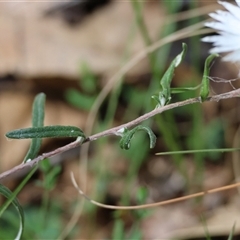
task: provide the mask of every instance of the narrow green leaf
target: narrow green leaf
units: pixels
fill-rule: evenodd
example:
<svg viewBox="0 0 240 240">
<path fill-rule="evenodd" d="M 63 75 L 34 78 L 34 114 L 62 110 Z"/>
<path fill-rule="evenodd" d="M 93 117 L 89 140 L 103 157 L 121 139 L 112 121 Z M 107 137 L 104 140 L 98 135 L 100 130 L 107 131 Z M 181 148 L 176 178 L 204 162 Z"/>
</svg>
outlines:
<svg viewBox="0 0 240 240">
<path fill-rule="evenodd" d="M 13 204 L 17 211 L 19 215 L 20 219 L 20 224 L 18 233 L 14 240 L 16 240 L 20 239 L 22 235 L 24 227 L 24 213 L 22 208 L 16 197 L 15 197 L 12 199 L 11 199 L 13 194 L 9 189 L 1 184 L 0 185 L 0 194 L 1 194 L 8 199 L 10 199 L 11 203 Z M 0 210 L 0 217 L 5 210 L 5 207 L 3 205 Z"/>
<path fill-rule="evenodd" d="M 235 229 L 236 222 L 235 224 L 234 222 L 234 224 L 228 238 L 228 240 L 233 240 Z"/>
<path fill-rule="evenodd" d="M 148 191 L 146 187 L 141 187 L 137 190 L 136 197 L 136 198 L 139 204 L 144 204 L 144 203 L 146 200 L 148 195 Z"/>
<path fill-rule="evenodd" d="M 54 188 L 56 183 L 58 179 L 58 175 L 59 175 L 62 169 L 61 170 L 61 166 L 58 165 L 53 167 L 52 168 L 44 177 L 44 189 L 49 190 L 49 191 L 53 189 Z"/>
<path fill-rule="evenodd" d="M 65 94 L 67 101 L 74 106 L 81 109 L 85 110 L 89 110 L 92 106 L 96 98 L 95 96 L 90 96 L 82 93 L 74 89 L 68 89 Z"/>
<path fill-rule="evenodd" d="M 124 239 L 124 223 L 122 219 L 120 218 L 116 219 L 115 219 L 113 228 L 112 237 L 113 240 L 120 240 Z"/>
<path fill-rule="evenodd" d="M 165 155 L 182 154 L 187 154 L 198 153 L 215 152 L 227 152 L 240 151 L 240 148 L 220 148 L 218 149 L 207 149 L 191 150 L 176 151 L 166 152 L 156 153 L 156 155 Z"/>
<path fill-rule="evenodd" d="M 61 171 L 61 166 L 58 165 L 54 166 L 51 164 L 49 159 L 47 158 L 39 163 L 39 167 L 42 171 L 44 173 L 43 175 L 43 179 L 40 183 L 42 187 L 46 190 L 50 190 L 49 191 L 53 189 L 57 180 L 57 177 Z"/>
<path fill-rule="evenodd" d="M 171 63 L 167 70 L 163 76 L 160 82 L 160 89 L 159 93 L 151 97 L 155 100 L 157 99 L 157 103 L 158 103 L 157 107 L 159 106 L 163 106 L 169 103 L 171 99 L 171 90 L 170 88 L 172 80 L 174 76 L 174 72 L 175 68 L 179 66 L 185 56 L 187 49 L 187 45 L 184 43 L 182 43 L 182 49 L 183 49 L 181 53 L 175 57 L 175 58 Z"/>
<path fill-rule="evenodd" d="M 140 125 L 138 126 L 137 126 L 131 130 L 125 129 L 126 130 L 122 133 L 122 137 L 120 141 L 120 147 L 127 150 L 129 149 L 131 145 L 130 144 L 131 140 L 136 132 L 142 130 L 146 131 L 148 133 L 150 140 L 150 148 L 153 148 L 155 145 L 156 141 L 156 137 L 150 128 L 145 126 Z"/>
<path fill-rule="evenodd" d="M 82 62 L 80 71 L 81 73 L 81 79 L 80 84 L 84 91 L 88 93 L 94 93 L 97 89 L 97 80 L 93 73 L 93 72 L 90 67 L 87 63 L 88 62 Z"/>
<path fill-rule="evenodd" d="M 37 95 L 34 100 L 32 110 L 32 126 L 35 127 L 43 127 L 44 123 L 44 115 L 45 101 L 46 97 L 44 93 L 41 93 Z M 35 138 L 33 139 L 32 139 L 29 150 L 26 155 L 24 159 L 24 163 L 25 162 L 30 159 L 34 159 L 37 155 L 40 149 L 42 140 L 41 138 Z"/>
<path fill-rule="evenodd" d="M 217 54 L 212 54 L 205 60 L 204 71 L 201 84 L 200 97 L 202 102 L 206 100 L 209 94 L 209 74 L 211 66 L 212 61 L 217 57 L 220 56 Z"/>
<path fill-rule="evenodd" d="M 52 166 L 49 159 L 47 158 L 45 159 L 44 160 L 39 162 L 39 169 L 45 174 L 46 174 L 50 171 Z"/>
<path fill-rule="evenodd" d="M 189 91 L 193 91 L 201 87 L 201 84 L 200 84 L 195 87 L 183 87 L 175 88 L 171 88 L 171 94 L 175 94 L 187 92 Z"/>
<path fill-rule="evenodd" d="M 62 126 L 57 125 L 53 126 L 50 126 L 38 127 L 19 129 L 11 131 L 6 134 L 6 137 L 13 139 L 18 139 L 47 138 L 67 137 L 81 137 L 85 139 L 86 138 L 83 132 L 80 128 L 73 126 Z"/>
<path fill-rule="evenodd" d="M 32 112 L 32 125 L 35 127 L 39 127 L 43 125 L 44 117 L 45 113 L 44 111 L 46 96 L 44 93 L 39 93 L 35 98 L 33 103 Z"/>
</svg>

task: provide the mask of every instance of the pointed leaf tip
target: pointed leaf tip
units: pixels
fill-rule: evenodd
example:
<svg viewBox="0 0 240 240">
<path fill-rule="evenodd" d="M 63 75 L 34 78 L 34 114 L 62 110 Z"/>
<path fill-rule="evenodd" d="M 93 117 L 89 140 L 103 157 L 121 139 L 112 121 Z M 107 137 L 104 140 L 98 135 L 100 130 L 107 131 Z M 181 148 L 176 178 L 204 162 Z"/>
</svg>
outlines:
<svg viewBox="0 0 240 240">
<path fill-rule="evenodd" d="M 205 61 L 204 67 L 204 71 L 201 84 L 200 96 L 201 102 L 205 101 L 206 100 L 208 96 L 210 91 L 209 88 L 209 75 L 212 61 L 217 57 L 219 57 L 219 55 L 217 54 L 210 54 Z"/>
</svg>

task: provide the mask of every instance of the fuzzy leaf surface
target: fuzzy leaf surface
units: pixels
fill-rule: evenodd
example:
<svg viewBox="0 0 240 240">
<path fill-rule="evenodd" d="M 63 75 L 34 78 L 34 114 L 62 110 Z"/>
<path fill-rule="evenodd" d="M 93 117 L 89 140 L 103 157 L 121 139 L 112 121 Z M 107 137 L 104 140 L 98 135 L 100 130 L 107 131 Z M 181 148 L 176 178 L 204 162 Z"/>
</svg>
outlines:
<svg viewBox="0 0 240 240">
<path fill-rule="evenodd" d="M 81 137 L 85 139 L 86 138 L 83 132 L 80 128 L 73 126 L 65 126 L 56 125 L 52 126 L 36 127 L 19 129 L 11 131 L 6 134 L 6 137 L 13 139 L 25 139 L 44 138 L 48 138 L 67 137 Z"/>
<path fill-rule="evenodd" d="M 43 127 L 44 123 L 44 118 L 45 114 L 44 109 L 45 111 L 45 105 L 46 95 L 43 93 L 41 93 L 37 95 L 34 100 L 32 110 L 32 126 L 35 127 Z M 29 159 L 34 159 L 37 155 L 39 151 L 41 146 L 42 140 L 41 138 L 33 138 L 31 142 L 30 147 L 24 159 L 24 163 L 25 162 Z"/>
<path fill-rule="evenodd" d="M 140 125 L 130 130 L 128 130 L 126 129 L 123 133 L 122 137 L 120 141 L 120 147 L 123 149 L 127 150 L 129 149 L 131 145 L 130 143 L 133 137 L 136 132 L 142 130 L 147 132 L 149 136 L 150 140 L 150 148 L 153 148 L 155 146 L 156 142 L 156 137 L 152 130 L 148 127 Z"/>
<path fill-rule="evenodd" d="M 204 71 L 201 84 L 200 97 L 202 102 L 206 100 L 209 94 L 209 74 L 211 66 L 212 61 L 217 57 L 220 56 L 217 54 L 210 54 L 212 55 L 208 56 L 206 60 L 205 59 Z"/>
<path fill-rule="evenodd" d="M 174 72 L 175 68 L 179 66 L 185 56 L 187 50 L 187 46 L 184 42 L 182 45 L 182 49 L 183 49 L 181 53 L 177 55 L 171 63 L 167 70 L 163 76 L 160 82 L 160 90 L 158 94 L 156 94 L 153 96 L 151 97 L 155 100 L 157 100 L 158 105 L 156 106 L 163 106 L 169 103 L 171 99 L 171 83 L 174 76 Z"/>
</svg>

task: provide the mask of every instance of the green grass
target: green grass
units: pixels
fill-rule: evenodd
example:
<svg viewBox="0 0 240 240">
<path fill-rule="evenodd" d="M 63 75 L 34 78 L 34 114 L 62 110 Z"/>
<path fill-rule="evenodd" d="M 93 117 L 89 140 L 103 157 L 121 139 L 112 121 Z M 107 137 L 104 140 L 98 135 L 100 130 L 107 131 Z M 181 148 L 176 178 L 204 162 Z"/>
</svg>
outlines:
<svg viewBox="0 0 240 240">
<path fill-rule="evenodd" d="M 171 110 L 146 121 L 145 125 L 151 127 L 158 136 L 157 145 L 163 152 L 175 152 L 168 158 L 175 170 L 183 176 L 185 181 L 185 193 L 201 190 L 206 159 L 217 162 L 221 157 L 221 149 L 225 147 L 224 132 L 226 125 L 219 117 L 206 121 L 204 115 L 204 111 L 201 105 L 190 105 L 184 108 Z M 121 190 L 121 195 L 116 197 L 113 204 L 128 205 L 144 204 L 150 195 L 147 186 L 139 180 L 142 172 L 156 152 L 149 149 L 149 140 L 146 133 L 137 133 L 132 142 L 129 150 L 122 150 L 119 146 L 119 138 L 103 138 L 91 144 L 92 150 L 88 160 L 88 166 L 87 170 L 93 181 L 90 196 L 97 201 L 104 202 L 108 200 L 109 187 L 114 183 L 121 182 L 123 186 Z M 100 113 L 95 125 L 93 131 L 98 132 L 105 130 L 120 122 L 124 123 L 152 110 L 154 106 L 151 101 L 151 97 L 159 88 L 159 82 L 161 78 L 173 57 L 170 57 L 172 44 L 168 44 L 154 52 L 148 54 L 150 82 L 148 86 L 135 85 L 125 82 L 124 76 L 118 81 L 104 103 L 104 113 Z M 57 186 L 58 175 L 61 170 L 59 166 L 50 166 L 46 160 L 41 164 L 40 169 L 44 177 L 39 184 L 44 190 L 41 207 L 25 206 L 26 224 L 23 239 L 42 239 L 47 238 L 56 239 L 64 227 L 62 216 L 62 201 L 50 198 L 50 191 Z M 142 239 L 142 232 L 141 223 L 153 212 L 149 210 L 125 211 L 119 211 L 110 212 L 107 220 L 112 222 L 109 237 L 113 239 Z M 87 63 L 85 62 L 80 65 L 81 77 L 79 84 L 81 91 L 74 89 L 66 89 L 66 101 L 73 106 L 87 112 L 90 110 L 99 93 L 98 80 Z M 150 45 L 155 41 L 176 31 L 178 26 L 176 21 L 166 24 L 163 29 L 159 28 L 158 39 L 151 39 L 143 17 L 145 5 L 144 1 L 131 1 L 135 19 L 130 28 L 129 39 L 126 45 L 126 49 L 122 56 L 122 66 L 130 59 L 130 51 L 139 30 L 146 47 Z M 182 85 L 197 86 L 200 82 L 202 71 L 200 67 L 200 42 L 198 36 L 190 39 L 190 48 L 197 51 L 190 51 L 191 67 L 195 69 L 196 75 L 191 77 L 191 83 L 183 83 Z M 100 209 L 87 201 L 81 216 L 87 224 L 91 224 L 91 232 L 88 233 L 90 239 L 98 228 L 99 222 L 98 217 Z M 5 212 L 3 224 L 7 227 L 0 234 L 0 239 L 13 238 L 9 229 L 17 228 L 18 224 L 11 210 Z M 194 155 L 192 159 L 195 167 L 193 176 L 189 177 L 188 170 L 182 150 L 189 150 Z M 181 1 L 162 1 L 169 15 L 177 13 L 179 9 Z M 197 96 L 198 90 L 174 96 L 173 101 L 179 101 L 192 97 Z M 119 160 L 125 163 L 124 171 L 116 172 L 112 171 L 111 162 L 117 164 Z M 195 18 L 184 23 L 190 25 L 200 20 Z M 83 226 L 76 225 L 74 230 L 81 233 Z M 125 220 L 128 216 L 132 220 L 128 227 Z M 182 125 L 188 126 L 183 133 Z M 220 151 L 206 151 L 214 148 Z M 114 160 L 108 157 L 114 155 Z M 202 149 L 207 150 L 202 153 Z"/>
</svg>

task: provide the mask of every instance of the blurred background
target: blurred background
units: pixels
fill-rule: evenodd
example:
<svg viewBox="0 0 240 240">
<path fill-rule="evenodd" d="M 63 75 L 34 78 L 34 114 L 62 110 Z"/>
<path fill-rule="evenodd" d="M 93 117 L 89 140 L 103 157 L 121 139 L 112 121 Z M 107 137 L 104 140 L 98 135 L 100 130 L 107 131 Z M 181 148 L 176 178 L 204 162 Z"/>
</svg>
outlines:
<svg viewBox="0 0 240 240">
<path fill-rule="evenodd" d="M 181 52 L 181 42 L 188 43 L 188 53 L 183 63 L 176 69 L 172 87 L 193 87 L 201 83 L 204 62 L 212 45 L 200 42 L 202 35 L 190 37 L 187 28 L 207 19 L 208 13 L 220 8 L 216 1 L 190 0 L 169 1 L 165 0 L 142 1 L 91 0 L 79 1 L 70 1 L 48 2 L 30 1 L 26 2 L 0 2 L 0 173 L 4 172 L 21 163 L 29 147 L 29 140 L 18 140 L 8 141 L 4 135 L 11 130 L 31 126 L 31 110 L 34 97 L 39 91 L 47 94 L 45 118 L 45 125 L 72 125 L 80 127 L 90 135 L 130 121 L 153 109 L 155 106 L 150 97 L 158 91 L 161 77 L 173 58 Z M 172 151 L 240 147 L 239 130 L 240 116 L 239 99 L 229 99 L 217 103 L 211 102 L 174 109 L 148 120 L 143 124 L 150 126 L 157 136 L 157 143 L 154 149 L 149 149 L 149 140 L 146 133 L 137 133 L 132 142 L 130 150 L 121 150 L 118 137 L 103 138 L 86 146 L 74 149 L 40 163 L 39 169 L 18 196 L 25 213 L 25 230 L 22 239 L 206 239 L 208 235 L 213 239 L 226 239 L 236 222 L 235 235 L 240 234 L 239 215 L 240 206 L 238 188 L 207 195 L 203 197 L 151 209 L 128 211 L 109 210 L 97 207 L 81 198 L 71 182 L 70 173 L 73 172 L 81 188 L 92 199 L 109 205 L 137 205 L 157 202 L 227 185 L 239 180 L 240 173 L 239 152 L 230 153 L 212 152 L 204 153 L 157 156 L 156 153 Z M 230 83 L 223 80 L 238 79 L 239 65 L 224 63 L 217 59 L 211 68 L 211 94 L 219 94 L 240 87 L 239 80 Z M 0 239 L 13 239 L 17 232 L 19 223 L 17 214 L 12 208 L 4 213 L 0 223 Z M 43 141 L 41 153 L 48 152 L 69 143 L 75 139 L 51 139 Z M 141 51 L 157 41 L 161 43 L 161 47 L 147 54 L 133 65 L 129 65 L 129 61 Z M 1 182 L 14 191 L 27 172 L 21 172 Z M 199 90 L 173 95 L 172 102 L 198 96 Z M 110 92 L 103 99 L 98 98 L 107 85 Z M 127 66 L 128 70 L 118 77 L 113 78 L 118 71 Z M 95 115 L 92 107 L 96 101 L 100 104 Z M 174 35 L 178 31 L 186 32 L 181 39 Z M 165 36 L 173 36 L 170 40 L 164 42 Z M 191 32 L 198 31 L 197 26 Z"/>
</svg>

